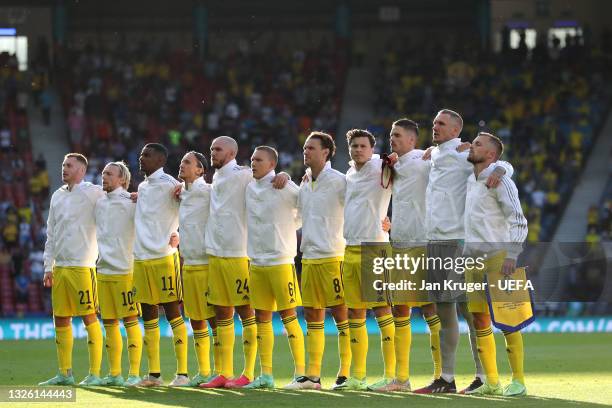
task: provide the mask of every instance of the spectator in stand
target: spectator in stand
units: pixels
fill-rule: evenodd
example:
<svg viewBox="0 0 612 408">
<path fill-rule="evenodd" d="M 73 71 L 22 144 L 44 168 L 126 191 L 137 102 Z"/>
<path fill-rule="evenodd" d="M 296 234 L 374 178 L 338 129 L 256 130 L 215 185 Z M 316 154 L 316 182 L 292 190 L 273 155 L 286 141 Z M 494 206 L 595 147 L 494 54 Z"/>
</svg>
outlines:
<svg viewBox="0 0 612 408">
<path fill-rule="evenodd" d="M 12 221 L 8 221 L 2 229 L 2 235 L 4 243 L 7 249 L 12 250 L 18 247 L 19 242 L 18 241 L 18 227 L 16 223 Z"/>
<path fill-rule="evenodd" d="M 44 265 L 43 250 L 40 244 L 37 244 L 35 248 L 30 252 L 28 260 L 30 264 L 31 277 L 34 282 L 42 281 L 44 273 Z"/>
<path fill-rule="evenodd" d="M 22 304 L 27 305 L 29 300 L 29 289 L 30 279 L 23 273 L 21 273 L 16 276 L 15 280 L 16 298 L 16 304 Z"/>
<path fill-rule="evenodd" d="M 31 248 L 32 246 L 31 225 L 24 219 L 22 219 L 19 225 L 19 243 L 20 247 L 25 248 Z"/>
</svg>

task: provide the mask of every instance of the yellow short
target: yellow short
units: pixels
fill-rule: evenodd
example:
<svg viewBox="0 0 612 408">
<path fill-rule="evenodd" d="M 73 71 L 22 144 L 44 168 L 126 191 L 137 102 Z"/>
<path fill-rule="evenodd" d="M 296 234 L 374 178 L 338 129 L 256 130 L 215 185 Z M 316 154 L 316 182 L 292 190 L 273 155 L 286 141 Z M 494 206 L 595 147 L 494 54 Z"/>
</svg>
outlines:
<svg viewBox="0 0 612 408">
<path fill-rule="evenodd" d="M 412 258 L 416 260 L 420 259 L 424 260 L 413 263 L 409 260 L 407 266 L 418 265 L 414 271 L 410 269 L 395 270 L 391 270 L 391 282 L 398 282 L 404 279 L 414 283 L 416 288 L 420 288 L 422 284 L 427 278 L 427 272 L 424 266 L 427 247 L 423 247 L 393 248 L 393 257 L 400 255 L 404 260 L 403 256 L 407 255 L 409 259 Z M 417 290 L 407 290 L 399 292 L 399 291 L 392 292 L 393 305 L 403 305 L 411 307 L 419 307 L 433 303 L 428 300 L 428 290 L 421 291 Z M 402 267 L 406 267 L 405 266 L 402 260 Z"/>
<path fill-rule="evenodd" d="M 209 269 L 209 265 L 183 265 L 183 269 L 182 273 L 183 279 L 184 295 L 183 299 L 185 314 L 188 318 L 195 320 L 206 320 L 215 316 L 214 306 L 208 304 L 208 291 Z"/>
<path fill-rule="evenodd" d="M 323 259 L 302 259 L 302 266 L 301 285 L 303 301 L 303 306 L 318 309 L 322 309 L 339 305 L 344 304 L 344 287 L 342 281 L 342 266 L 343 262 L 342 258 L 325 258 Z"/>
<path fill-rule="evenodd" d="M 387 293 L 382 291 L 376 293 L 377 301 L 365 301 L 362 299 L 361 258 L 361 246 L 346 246 L 345 250 L 344 261 L 342 267 L 342 279 L 344 287 L 345 297 L 345 302 L 348 308 L 353 309 L 368 309 L 376 307 L 381 307 L 389 305 Z"/>
<path fill-rule="evenodd" d="M 480 283 L 485 281 L 485 275 L 489 272 L 497 272 L 501 271 L 506 255 L 505 251 L 502 251 L 495 254 L 490 255 L 485 258 L 484 265 L 485 267 L 481 270 L 473 268 L 465 270 L 466 275 L 465 278 L 466 283 Z M 468 310 L 472 313 L 490 314 L 486 294 L 484 290 L 479 290 L 467 293 L 468 303 Z"/>
<path fill-rule="evenodd" d="M 173 254 L 161 258 L 145 260 L 135 260 L 133 276 L 134 278 L 134 299 L 136 302 L 154 305 L 182 300 L 183 291 L 179 255 L 177 251 Z"/>
<path fill-rule="evenodd" d="M 53 314 L 60 317 L 81 316 L 96 313 L 98 308 L 98 301 L 96 283 L 96 275 L 95 268 L 79 267 L 64 267 L 56 266 L 53 270 L 52 301 Z"/>
<path fill-rule="evenodd" d="M 281 311 L 301 306 L 301 297 L 294 264 L 287 264 L 268 266 L 258 266 L 250 264 L 250 273 L 251 305 L 254 309 L 268 311 Z"/>
<path fill-rule="evenodd" d="M 133 277 L 132 273 L 126 274 L 109 274 L 97 273 L 98 294 L 101 318 L 104 319 L 122 319 L 127 317 L 140 315 L 140 305 L 134 301 L 133 290 Z"/>
<path fill-rule="evenodd" d="M 209 293 L 208 302 L 213 305 L 224 306 L 240 306 L 250 304 L 249 281 L 249 262 L 247 257 L 218 257 L 209 255 Z"/>
</svg>

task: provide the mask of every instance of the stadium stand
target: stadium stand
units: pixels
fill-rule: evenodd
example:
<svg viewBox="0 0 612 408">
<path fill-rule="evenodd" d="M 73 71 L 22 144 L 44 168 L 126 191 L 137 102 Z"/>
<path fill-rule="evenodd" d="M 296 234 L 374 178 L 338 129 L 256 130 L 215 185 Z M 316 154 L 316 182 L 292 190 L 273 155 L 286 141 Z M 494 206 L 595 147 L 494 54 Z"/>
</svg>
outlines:
<svg viewBox="0 0 612 408">
<path fill-rule="evenodd" d="M 263 144 L 275 145 L 280 151 L 280 168 L 301 177 L 302 167 L 301 146 L 307 134 L 314 128 L 334 132 L 336 127 L 346 63 L 343 52 L 322 43 L 318 48 L 288 52 L 271 48 L 262 53 L 251 53 L 233 50 L 224 57 L 200 60 L 182 51 L 173 51 L 158 47 L 141 45 L 134 52 L 110 51 L 87 46 L 84 50 L 68 50 L 63 66 L 72 67 L 60 76 L 60 87 L 73 149 L 88 154 L 91 164 L 89 178 L 96 180 L 105 162 L 125 158 L 133 174 L 138 174 L 138 155 L 143 144 L 149 142 L 162 142 L 168 146 L 171 154 L 166 171 L 176 175 L 184 151 L 207 149 L 214 137 L 225 134 L 237 137 L 241 146 L 238 163 L 248 163 L 253 147 Z M 132 180 L 136 185 L 142 178 L 136 177 Z"/>
<path fill-rule="evenodd" d="M 4 52 L 0 57 L 0 203 L 0 229 L 1 233 L 0 252 L 0 315 L 7 316 L 30 314 L 39 314 L 45 311 L 40 280 L 42 276 L 42 250 L 45 238 L 45 222 L 42 211 L 46 208 L 49 194 L 49 179 L 44 158 L 33 158 L 27 110 L 30 96 L 35 100 L 31 102 L 44 109 L 43 97 L 48 81 L 44 70 L 35 70 L 31 72 L 19 72 L 17 57 Z"/>
<path fill-rule="evenodd" d="M 585 241 L 590 243 L 607 242 L 612 241 L 612 179 L 609 179 L 606 190 L 598 204 L 593 204 L 587 214 L 587 229 L 585 239 Z"/>
</svg>

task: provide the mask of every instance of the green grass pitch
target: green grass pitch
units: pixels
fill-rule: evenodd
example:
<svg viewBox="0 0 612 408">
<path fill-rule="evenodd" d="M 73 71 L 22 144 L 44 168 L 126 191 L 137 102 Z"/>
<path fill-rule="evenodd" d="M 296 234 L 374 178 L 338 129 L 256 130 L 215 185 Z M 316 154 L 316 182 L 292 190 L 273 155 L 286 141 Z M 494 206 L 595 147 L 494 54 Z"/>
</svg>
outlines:
<svg viewBox="0 0 612 408">
<path fill-rule="evenodd" d="M 422 396 L 409 393 L 376 394 L 371 392 L 293 391 L 262 391 L 175 389 L 166 388 L 150 389 L 104 388 L 77 389 L 77 402 L 60 404 L 30 404 L 37 407 L 44 406 L 132 407 L 149 406 L 198 407 L 206 406 L 217 407 L 233 406 L 332 407 L 341 408 L 359 406 L 378 407 L 401 406 L 443 406 L 464 407 L 492 406 L 505 407 L 520 406 L 554 407 L 561 406 L 612 406 L 612 334 L 607 334 L 524 334 L 526 357 L 525 367 L 529 397 L 518 399 L 495 397 L 488 398 L 451 395 Z M 57 367 L 54 342 L 50 340 L 38 341 L 0 341 L 0 385 L 33 385 L 54 375 Z M 411 380 L 413 388 L 422 386 L 429 382 L 432 369 L 427 335 L 414 335 L 411 357 Z M 274 364 L 276 385 L 280 387 L 291 379 L 293 368 L 286 339 L 280 335 L 275 342 Z M 473 369 L 466 336 L 462 336 L 457 359 L 457 387 L 462 388 L 472 379 Z M 328 388 L 335 377 L 338 362 L 335 338 L 328 335 L 323 367 L 323 387 Z M 370 338 L 368 361 L 369 381 L 377 380 L 383 374 L 379 337 L 373 334 Z M 176 370 L 171 340 L 162 337 L 162 374 L 166 383 L 171 380 Z M 76 339 L 74 353 L 74 371 L 77 382 L 87 374 L 87 355 L 85 339 Z M 509 380 L 509 370 L 501 335 L 496 335 L 499 370 L 504 384 Z M 241 344 L 237 338 L 235 354 L 235 368 L 238 375 L 242 367 Z M 190 375 L 194 373 L 196 365 L 192 343 L 189 356 Z M 124 348 L 124 376 L 127 371 L 127 361 Z M 18 403 L 11 406 L 24 407 L 27 403 Z M 146 370 L 146 356 L 141 367 Z M 103 362 L 103 375 L 108 369 Z"/>
</svg>

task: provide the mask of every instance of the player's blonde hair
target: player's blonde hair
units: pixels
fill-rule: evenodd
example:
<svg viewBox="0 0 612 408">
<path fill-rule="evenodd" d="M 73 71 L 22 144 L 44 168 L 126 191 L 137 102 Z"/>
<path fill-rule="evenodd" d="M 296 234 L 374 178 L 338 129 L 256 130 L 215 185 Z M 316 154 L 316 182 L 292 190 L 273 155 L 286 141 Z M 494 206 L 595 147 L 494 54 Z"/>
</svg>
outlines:
<svg viewBox="0 0 612 408">
<path fill-rule="evenodd" d="M 119 175 L 122 180 L 123 180 L 122 185 L 123 188 L 127 190 L 130 184 L 131 176 L 130 170 L 129 169 L 126 164 L 122 161 L 118 161 L 114 162 L 108 163 L 109 166 L 114 166 L 118 168 L 119 170 Z"/>
</svg>

